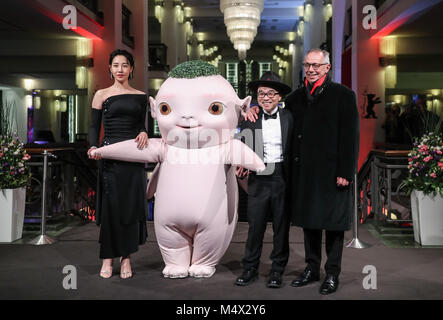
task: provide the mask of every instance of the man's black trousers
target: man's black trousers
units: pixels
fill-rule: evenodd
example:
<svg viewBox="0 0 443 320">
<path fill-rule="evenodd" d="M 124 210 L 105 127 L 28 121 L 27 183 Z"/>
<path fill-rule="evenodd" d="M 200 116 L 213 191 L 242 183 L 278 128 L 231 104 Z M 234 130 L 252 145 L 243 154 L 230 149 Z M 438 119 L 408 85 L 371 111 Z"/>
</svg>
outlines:
<svg viewBox="0 0 443 320">
<path fill-rule="evenodd" d="M 270 258 L 272 261 L 271 271 L 283 273 L 289 258 L 289 235 L 290 219 L 286 204 L 286 184 L 283 178 L 283 172 L 280 166 L 276 166 L 275 174 L 264 176 L 256 175 L 254 183 L 258 183 L 254 195 L 248 194 L 248 200 L 247 215 L 249 226 L 248 234 L 243 261 L 243 268 L 246 270 L 252 267 L 258 269 L 259 264 L 262 251 L 264 234 L 267 226 L 268 217 L 272 217 L 273 237 L 273 249 Z"/>
<path fill-rule="evenodd" d="M 326 274 L 337 276 L 341 273 L 341 266 L 344 237 L 344 231 L 331 231 L 325 230 L 326 240 L 326 248 L 327 260 L 325 264 L 325 268 Z M 322 236 L 323 230 L 302 229 L 304 230 L 305 260 L 308 266 L 315 275 L 320 275 L 322 244 Z"/>
</svg>

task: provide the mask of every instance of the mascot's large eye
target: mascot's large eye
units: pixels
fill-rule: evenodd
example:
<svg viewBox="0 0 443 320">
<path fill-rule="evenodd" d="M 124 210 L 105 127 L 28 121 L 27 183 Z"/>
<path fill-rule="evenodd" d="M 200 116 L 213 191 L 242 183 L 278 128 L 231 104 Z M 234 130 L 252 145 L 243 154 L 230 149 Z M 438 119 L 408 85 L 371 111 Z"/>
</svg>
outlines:
<svg viewBox="0 0 443 320">
<path fill-rule="evenodd" d="M 224 107 L 222 103 L 218 102 L 215 102 L 211 104 L 209 108 L 209 112 L 214 115 L 219 115 L 223 113 L 223 111 Z"/>
<path fill-rule="evenodd" d="M 171 111 L 171 110 L 170 106 L 166 103 L 161 103 L 159 106 L 160 113 L 163 115 L 168 115 Z"/>
</svg>

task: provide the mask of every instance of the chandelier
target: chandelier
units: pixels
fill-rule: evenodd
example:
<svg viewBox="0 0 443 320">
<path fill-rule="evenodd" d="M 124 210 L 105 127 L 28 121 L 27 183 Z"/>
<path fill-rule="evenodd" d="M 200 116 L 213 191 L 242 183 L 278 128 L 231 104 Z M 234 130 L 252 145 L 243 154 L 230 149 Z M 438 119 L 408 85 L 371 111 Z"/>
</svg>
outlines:
<svg viewBox="0 0 443 320">
<path fill-rule="evenodd" d="M 240 60 L 244 60 L 246 57 L 246 51 L 250 49 L 252 43 L 257 33 L 257 28 L 260 23 L 260 16 L 264 6 L 264 0 L 220 0 L 220 9 L 224 16 L 224 22 L 227 28 L 227 33 L 236 50 L 238 50 L 238 55 Z"/>
</svg>

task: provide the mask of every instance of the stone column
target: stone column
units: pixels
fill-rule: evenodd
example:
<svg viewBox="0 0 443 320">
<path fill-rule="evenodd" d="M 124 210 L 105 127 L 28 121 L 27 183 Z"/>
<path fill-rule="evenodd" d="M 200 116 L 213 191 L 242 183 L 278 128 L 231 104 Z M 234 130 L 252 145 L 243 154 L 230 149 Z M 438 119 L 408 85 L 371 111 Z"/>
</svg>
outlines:
<svg viewBox="0 0 443 320">
<path fill-rule="evenodd" d="M 304 54 L 313 48 L 318 48 L 322 43 L 326 41 L 326 24 L 324 16 L 323 0 L 312 0 L 312 5 L 310 4 L 305 5 L 304 16 L 304 37 L 303 41 L 304 45 Z"/>
<path fill-rule="evenodd" d="M 145 92 L 148 92 L 148 44 L 148 0 L 132 1 L 132 7 L 134 23 L 132 24 L 134 27 L 133 33 L 135 37 L 135 47 L 133 51 L 136 67 L 135 66 L 134 79 L 131 81 L 136 88 Z"/>
<path fill-rule="evenodd" d="M 333 63 L 332 66 L 332 73 L 333 81 L 340 83 L 342 78 L 341 73 L 343 46 L 344 23 L 346 15 L 346 1 L 338 0 L 333 0 L 332 3 L 333 8 L 332 9 L 333 14 L 332 19 L 332 50 L 331 54 Z"/>
<path fill-rule="evenodd" d="M 292 60 L 292 56 L 287 56 L 286 58 L 288 62 L 288 65 L 286 69 L 285 76 L 285 83 L 292 87 L 293 86 L 292 81 L 292 73 L 293 67 Z"/>
<path fill-rule="evenodd" d="M 198 46 L 198 41 L 195 35 L 194 35 L 190 38 L 191 46 L 191 51 L 189 57 L 190 60 L 196 60 L 200 59 L 200 56 Z"/>
<path fill-rule="evenodd" d="M 177 42 L 178 38 L 179 26 L 176 18 L 173 0 L 164 0 L 164 15 L 163 20 L 161 24 L 161 42 L 167 46 L 167 63 L 172 70 L 177 64 L 178 58 Z"/>
<path fill-rule="evenodd" d="M 187 36 L 186 27 L 185 23 L 179 23 L 178 26 L 178 32 L 177 51 L 178 55 L 177 60 L 177 64 L 179 64 L 188 60 L 187 51 Z"/>
<path fill-rule="evenodd" d="M 295 51 L 293 55 L 294 66 L 293 73 L 293 78 L 294 88 L 296 88 L 302 84 L 300 80 L 300 72 L 302 75 L 302 80 L 304 76 L 304 72 L 302 64 L 303 64 L 305 52 L 304 54 L 303 34 L 302 36 L 297 36 L 295 43 Z"/>
<path fill-rule="evenodd" d="M 366 158 L 372 147 L 374 142 L 384 141 L 384 131 L 381 126 L 385 118 L 384 106 L 385 108 L 385 81 L 383 68 L 379 66 L 379 39 L 371 39 L 371 31 L 364 29 L 362 24 L 363 18 L 363 6 L 374 3 L 370 0 L 352 0 L 353 19 L 352 24 L 352 89 L 356 95 L 358 108 L 361 116 L 365 115 L 364 100 L 365 98 L 363 94 L 366 89 L 381 99 L 382 103 L 375 105 L 374 110 L 378 118 L 376 119 L 370 119 L 360 118 L 360 149 L 359 166 Z"/>
</svg>

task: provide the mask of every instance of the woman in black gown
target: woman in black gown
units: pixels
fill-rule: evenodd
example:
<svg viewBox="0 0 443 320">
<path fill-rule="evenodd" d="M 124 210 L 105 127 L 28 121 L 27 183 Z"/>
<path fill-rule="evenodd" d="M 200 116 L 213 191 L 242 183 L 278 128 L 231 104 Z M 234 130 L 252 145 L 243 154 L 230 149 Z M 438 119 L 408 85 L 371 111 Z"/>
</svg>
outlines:
<svg viewBox="0 0 443 320">
<path fill-rule="evenodd" d="M 100 228 L 100 257 L 103 261 L 100 273 L 101 278 L 111 278 L 113 268 L 113 258 L 120 257 L 121 266 L 120 271 L 120 277 L 124 279 L 132 277 L 132 271 L 130 263 L 130 255 L 138 250 L 138 246 L 146 242 L 147 234 L 146 220 L 147 212 L 147 203 L 145 198 L 146 184 L 146 176 L 143 164 L 109 160 L 101 160 L 99 164 L 99 175 L 97 191 L 96 221 Z M 111 87 L 97 91 L 94 97 L 92 105 L 92 122 L 90 132 L 90 141 L 91 147 L 88 151 L 88 155 L 91 159 L 100 160 L 100 158 L 91 156 L 90 151 L 99 146 L 99 138 L 102 120 L 104 129 L 103 146 L 130 139 L 135 139 L 139 148 L 146 147 L 148 139 L 145 127 L 147 100 L 146 94 L 132 88 L 128 81 L 132 76 L 134 65 L 133 56 L 125 50 L 117 50 L 112 53 L 109 61 L 111 78 L 115 80 Z"/>
</svg>

